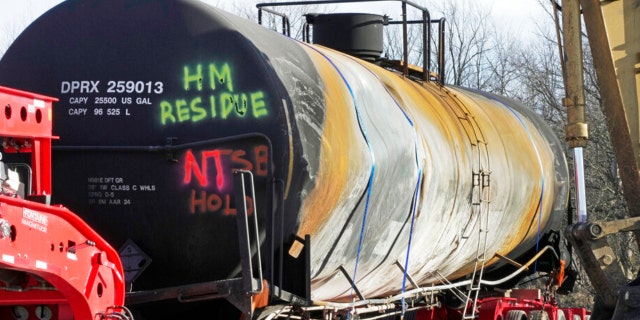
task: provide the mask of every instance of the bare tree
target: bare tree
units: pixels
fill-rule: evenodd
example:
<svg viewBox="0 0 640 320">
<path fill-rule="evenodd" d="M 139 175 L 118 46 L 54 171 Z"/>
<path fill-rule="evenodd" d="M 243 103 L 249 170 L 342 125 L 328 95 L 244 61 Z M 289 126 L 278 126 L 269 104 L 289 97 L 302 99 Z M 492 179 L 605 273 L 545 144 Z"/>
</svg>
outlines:
<svg viewBox="0 0 640 320">
<path fill-rule="evenodd" d="M 516 39 L 511 38 L 507 35 L 497 30 L 499 29 L 494 29 L 493 38 L 495 43 L 492 52 L 486 57 L 487 76 L 480 78 L 481 82 L 478 83 L 478 89 L 489 91 L 498 94 L 511 97 L 517 99 L 521 96 L 521 86 L 519 69 L 515 63 L 518 56 L 518 52 L 517 48 L 522 44 Z"/>
<path fill-rule="evenodd" d="M 306 14 L 325 13 L 336 11 L 335 5 L 302 5 L 280 6 L 264 6 L 265 9 L 277 12 L 277 14 L 271 13 L 263 9 L 262 18 L 262 25 L 279 33 L 283 33 L 283 29 L 288 28 L 283 25 L 283 16 L 287 20 L 291 38 L 302 40 L 304 29 L 306 22 Z M 245 1 L 240 4 L 223 0 L 209 1 L 217 7 L 253 21 L 258 22 L 258 11 L 257 4 L 284 2 L 286 0 L 272 1 L 265 1 L 251 0 Z"/>
<path fill-rule="evenodd" d="M 589 220 L 610 220 L 628 217 L 628 212 L 616 166 L 616 161 L 603 109 L 599 86 L 589 48 L 585 38 L 583 47 L 584 57 L 583 61 L 586 98 L 585 104 L 587 120 L 589 127 L 589 140 L 584 152 L 586 200 Z M 560 103 L 564 95 L 561 64 L 557 38 L 554 31 L 543 32 L 542 28 L 534 48 L 530 45 L 520 52 L 517 62 L 524 91 L 521 99 L 541 114 L 556 131 L 559 137 L 564 140 L 564 129 L 566 122 L 566 111 Z M 638 252 L 636 243 L 629 232 L 608 237 L 611 246 L 620 262 L 620 266 L 629 278 L 634 277 L 638 270 Z M 583 280 L 577 285 L 575 295 L 564 300 L 567 303 L 578 303 L 588 307 L 587 301 L 593 303 L 591 298 L 594 292 L 585 273 L 581 272 L 579 277 Z M 580 264 L 578 257 L 574 257 L 573 261 L 579 268 Z M 568 156 L 569 166 L 573 166 L 573 158 Z M 550 20 L 555 15 L 548 9 Z M 567 155 L 572 151 L 566 146 Z M 583 300 L 575 300 L 579 296 Z M 574 214 L 570 213 L 569 220 Z"/>
<path fill-rule="evenodd" d="M 520 89 L 511 92 L 515 98 L 521 101 L 534 110 L 556 131 L 560 139 L 564 141 L 564 129 L 566 122 L 565 110 L 561 103 L 562 98 L 564 94 L 564 85 L 557 51 L 553 43 L 546 41 L 539 41 L 541 42 L 530 43 L 520 46 L 513 58 L 512 64 L 516 68 L 518 82 L 520 85 Z"/>
<path fill-rule="evenodd" d="M 0 57 L 2 57 L 6 51 L 13 42 L 16 39 L 29 23 L 32 20 L 26 16 L 23 19 L 14 21 L 6 27 L 3 31 L 0 37 Z"/>
<path fill-rule="evenodd" d="M 446 77 L 455 85 L 481 89 L 489 68 L 486 60 L 494 43 L 491 38 L 488 10 L 478 7 L 477 3 L 469 1 L 461 1 L 459 2 L 444 2 L 444 6 L 441 10 L 447 19 L 446 28 L 446 38 L 447 66 Z"/>
</svg>

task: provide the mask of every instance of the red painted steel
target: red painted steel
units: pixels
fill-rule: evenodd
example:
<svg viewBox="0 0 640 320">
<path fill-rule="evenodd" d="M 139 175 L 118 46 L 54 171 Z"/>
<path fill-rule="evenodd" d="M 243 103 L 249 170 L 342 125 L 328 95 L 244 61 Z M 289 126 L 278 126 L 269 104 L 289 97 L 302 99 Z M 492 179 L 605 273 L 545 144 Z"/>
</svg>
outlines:
<svg viewBox="0 0 640 320">
<path fill-rule="evenodd" d="M 125 282 L 123 268 L 116 251 L 106 241 L 81 219 L 69 210 L 59 205 L 49 205 L 20 198 L 17 194 L 3 189 L 0 199 L 0 319 L 33 319 L 32 315 L 39 319 L 95 319 L 104 318 L 114 313 L 124 313 Z M 4 114 L 0 114 L 0 134 L 4 151 L 9 152 L 31 153 L 33 193 L 26 197 L 51 195 L 51 139 L 57 138 L 52 135 L 51 114 L 52 103 L 56 99 L 0 86 L 0 101 L 4 107 Z"/>
<path fill-rule="evenodd" d="M 31 152 L 32 171 L 40 173 L 33 175 L 32 182 L 35 194 L 40 195 L 51 194 L 51 140 L 58 138 L 52 135 L 52 103 L 59 99 L 1 86 L 0 87 L 0 99 L 3 109 L 0 113 L 0 134 L 3 138 L 2 145 L 4 152 Z"/>
<path fill-rule="evenodd" d="M 531 289 L 513 289 L 509 293 L 499 297 L 488 297 L 478 301 L 477 320 L 492 320 L 515 319 L 521 319 L 521 317 L 516 317 L 513 313 L 519 313 L 529 319 L 568 320 L 586 320 L 588 313 L 585 308 L 568 308 L 560 307 L 553 298 L 546 300 L 541 295 L 539 290 Z M 464 319 L 461 310 L 450 309 L 443 306 L 430 309 L 423 309 L 418 311 L 416 315 L 416 320 L 457 320 Z M 541 314 L 546 312 L 546 316 Z"/>
<path fill-rule="evenodd" d="M 585 308 L 578 308 L 560 307 L 553 298 L 545 299 L 541 294 L 539 290 L 533 289 L 513 289 L 503 296 L 495 297 L 488 297 L 478 301 L 477 320 L 531 319 L 564 320 L 586 320 L 589 314 Z M 415 320 L 458 320 L 463 319 L 462 310 L 447 308 L 446 305 L 429 309 L 424 309 L 417 311 Z M 516 317 L 518 313 L 526 318 Z"/>
</svg>

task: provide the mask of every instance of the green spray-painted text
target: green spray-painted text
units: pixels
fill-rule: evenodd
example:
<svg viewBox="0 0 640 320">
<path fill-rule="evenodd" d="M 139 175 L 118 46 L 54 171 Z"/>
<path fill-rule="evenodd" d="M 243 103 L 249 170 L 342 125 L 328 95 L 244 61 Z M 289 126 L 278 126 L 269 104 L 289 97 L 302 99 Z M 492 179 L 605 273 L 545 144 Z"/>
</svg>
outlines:
<svg viewBox="0 0 640 320">
<path fill-rule="evenodd" d="M 185 65 L 183 69 L 182 79 L 184 92 L 195 93 L 189 97 L 170 100 L 166 99 L 160 102 L 161 123 L 164 125 L 188 122 L 195 123 L 209 119 L 218 120 L 224 120 L 232 118 L 242 118 L 251 117 L 257 119 L 268 115 L 264 91 L 240 92 L 235 92 L 231 66 L 227 63 L 219 64 L 211 63 L 205 66 L 198 64 L 193 66 Z"/>
</svg>

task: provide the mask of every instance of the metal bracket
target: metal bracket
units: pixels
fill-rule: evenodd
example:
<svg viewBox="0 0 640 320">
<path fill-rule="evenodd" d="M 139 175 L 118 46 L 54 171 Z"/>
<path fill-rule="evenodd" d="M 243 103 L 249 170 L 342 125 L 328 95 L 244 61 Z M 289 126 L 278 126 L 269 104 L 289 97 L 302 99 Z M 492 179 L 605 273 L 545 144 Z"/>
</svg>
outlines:
<svg viewBox="0 0 640 320">
<path fill-rule="evenodd" d="M 621 232 L 640 230 L 640 217 L 631 218 L 612 221 L 583 222 L 568 226 L 565 231 L 565 235 L 578 252 L 583 264 L 584 268 L 590 279 L 596 292 L 602 301 L 604 307 L 611 309 L 615 308 L 619 288 L 623 287 L 628 281 L 622 270 L 618 260 L 609 243 L 605 236 Z"/>
<path fill-rule="evenodd" d="M 403 274 L 406 272 L 407 280 L 411 283 L 414 288 L 419 288 L 419 286 L 417 283 L 405 269 L 401 263 L 397 260 L 396 261 L 394 264 L 401 270 Z"/>
<path fill-rule="evenodd" d="M 176 299 L 181 302 L 192 302 L 224 298 L 244 313 L 246 309 L 251 312 L 252 295 L 248 295 L 242 294 L 244 279 L 238 278 L 193 284 L 188 285 L 136 292 L 127 293 L 125 305 L 134 305 L 173 299 Z M 254 279 L 250 279 L 257 285 L 259 283 Z"/>
<path fill-rule="evenodd" d="M 349 281 L 350 285 L 353 289 L 360 300 L 365 300 L 364 296 L 362 294 L 351 277 L 350 277 L 348 273 L 345 269 L 344 266 L 340 265 L 339 269 L 341 272 L 346 278 Z"/>
</svg>

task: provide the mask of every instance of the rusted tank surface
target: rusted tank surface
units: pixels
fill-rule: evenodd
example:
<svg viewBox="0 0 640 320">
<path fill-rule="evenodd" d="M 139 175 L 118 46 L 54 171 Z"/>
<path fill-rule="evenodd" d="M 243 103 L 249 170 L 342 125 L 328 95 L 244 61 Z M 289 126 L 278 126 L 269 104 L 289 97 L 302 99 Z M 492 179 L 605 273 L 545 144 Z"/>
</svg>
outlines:
<svg viewBox="0 0 640 320">
<path fill-rule="evenodd" d="M 405 276 L 397 261 L 422 285 L 470 275 L 479 254 L 487 258 L 487 268 L 497 265 L 499 255 L 515 259 L 532 248 L 565 211 L 568 197 L 567 168 L 562 149 L 552 132 L 530 110 L 513 100 L 467 89 L 414 81 L 400 74 L 327 48 L 299 42 L 197 1 L 89 1 L 67 0 L 38 19 L 21 34 L 0 61 L 0 83 L 60 98 L 54 109 L 54 133 L 60 136 L 54 147 L 54 200 L 76 211 L 123 254 L 135 252 L 139 268 L 130 269 L 128 279 L 138 291 L 237 277 L 239 267 L 231 170 L 250 169 L 256 178 L 256 196 L 249 200 L 263 230 L 279 211 L 284 225 L 261 234 L 281 234 L 285 253 L 296 258 L 304 247 L 296 238 L 310 235 L 311 299 L 336 301 L 351 297 L 352 291 L 342 267 L 365 297 L 383 296 L 401 290 Z M 264 240 L 263 253 L 271 250 Z"/>
<path fill-rule="evenodd" d="M 455 279 L 471 273 L 478 253 L 484 254 L 491 265 L 500 255 L 514 258 L 533 245 L 555 216 L 562 216 L 567 202 L 567 169 L 559 144 L 540 120 L 523 106 L 511 100 L 460 88 L 442 88 L 434 84 L 419 84 L 370 64 L 335 52 L 306 47 L 321 72 L 325 98 L 325 124 L 317 134 L 322 145 L 314 188 L 304 202 L 299 234 L 313 234 L 313 250 L 321 254 L 313 254 L 314 298 L 333 299 L 339 293 L 346 296 L 352 293 L 348 282 L 338 270 L 341 265 L 351 272 L 364 296 L 380 296 L 400 289 L 403 273 L 393 262 L 405 262 L 410 237 L 413 250 L 409 252 L 409 271 L 421 283 L 434 283 L 446 278 Z"/>
</svg>

